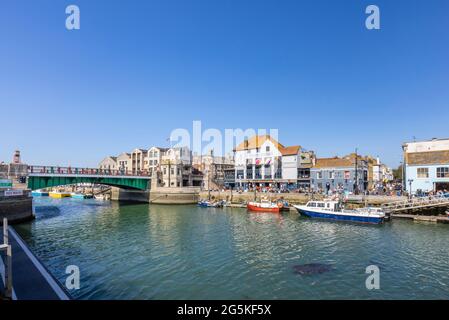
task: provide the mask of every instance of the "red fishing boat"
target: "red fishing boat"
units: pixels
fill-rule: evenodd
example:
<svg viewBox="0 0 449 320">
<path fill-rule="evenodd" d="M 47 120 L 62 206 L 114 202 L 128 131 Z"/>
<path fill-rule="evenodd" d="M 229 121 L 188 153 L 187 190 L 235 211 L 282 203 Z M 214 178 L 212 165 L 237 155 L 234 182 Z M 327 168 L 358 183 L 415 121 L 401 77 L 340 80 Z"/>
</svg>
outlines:
<svg viewBox="0 0 449 320">
<path fill-rule="evenodd" d="M 284 205 L 281 203 L 272 203 L 271 201 L 265 200 L 260 201 L 262 202 L 248 202 L 247 206 L 247 210 L 249 211 L 260 212 L 264 212 L 279 213 Z"/>
</svg>

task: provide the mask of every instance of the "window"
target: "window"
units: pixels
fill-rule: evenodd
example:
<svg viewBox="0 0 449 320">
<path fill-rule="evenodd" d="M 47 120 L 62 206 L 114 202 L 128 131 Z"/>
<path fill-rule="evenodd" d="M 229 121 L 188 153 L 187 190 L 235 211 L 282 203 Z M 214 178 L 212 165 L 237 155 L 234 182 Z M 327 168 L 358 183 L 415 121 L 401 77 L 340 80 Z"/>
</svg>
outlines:
<svg viewBox="0 0 449 320">
<path fill-rule="evenodd" d="M 300 178 L 305 179 L 310 178 L 310 169 L 298 169 L 298 178 Z"/>
<path fill-rule="evenodd" d="M 270 152 L 270 146 L 266 146 L 266 152 Z"/>
<path fill-rule="evenodd" d="M 438 168 L 437 169 L 437 178 L 449 178 L 449 167 L 440 167 Z"/>
<path fill-rule="evenodd" d="M 317 172 L 317 179 L 323 179 L 323 174 L 320 170 L 320 172 Z"/>
<path fill-rule="evenodd" d="M 429 178 L 429 168 L 418 168 L 417 171 L 417 177 L 420 178 Z"/>
<path fill-rule="evenodd" d="M 334 173 L 335 172 L 331 171 L 329 173 L 329 179 L 334 179 L 335 178 Z"/>
</svg>

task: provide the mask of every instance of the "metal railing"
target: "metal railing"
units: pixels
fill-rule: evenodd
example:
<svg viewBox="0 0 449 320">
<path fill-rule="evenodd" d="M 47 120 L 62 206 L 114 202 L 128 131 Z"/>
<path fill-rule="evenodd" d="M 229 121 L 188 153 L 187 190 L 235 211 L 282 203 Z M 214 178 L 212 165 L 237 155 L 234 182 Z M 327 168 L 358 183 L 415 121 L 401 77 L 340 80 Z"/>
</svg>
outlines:
<svg viewBox="0 0 449 320">
<path fill-rule="evenodd" d="M 443 205 L 447 204 L 449 207 L 449 198 L 443 197 L 433 197 L 429 198 L 415 198 L 403 201 L 398 201 L 384 204 L 381 206 L 385 209 L 391 210 L 406 209 L 411 209 L 419 207 L 428 206 L 434 206 Z"/>
<path fill-rule="evenodd" d="M 149 171 L 145 170 L 105 169 L 93 168 L 75 168 L 69 167 L 47 166 L 28 166 L 28 174 L 46 174 L 50 175 L 54 174 L 61 175 L 89 175 L 112 176 L 141 176 L 150 177 Z"/>
<path fill-rule="evenodd" d="M 5 291 L 4 296 L 8 299 L 12 299 L 13 288 L 12 275 L 12 249 L 9 243 L 8 222 L 6 218 L 4 218 L 3 223 L 3 244 L 0 244 L 0 253 L 6 253 L 5 273 L 4 277 Z"/>
</svg>

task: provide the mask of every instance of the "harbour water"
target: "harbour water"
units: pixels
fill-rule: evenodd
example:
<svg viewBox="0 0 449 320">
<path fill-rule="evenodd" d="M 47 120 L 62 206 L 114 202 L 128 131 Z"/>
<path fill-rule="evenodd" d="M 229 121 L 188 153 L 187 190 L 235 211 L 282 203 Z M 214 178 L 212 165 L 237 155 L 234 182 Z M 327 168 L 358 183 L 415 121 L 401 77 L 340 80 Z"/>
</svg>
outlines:
<svg viewBox="0 0 449 320">
<path fill-rule="evenodd" d="M 36 220 L 14 227 L 34 252 L 61 283 L 65 283 L 67 265 L 79 266 L 81 276 L 80 289 L 69 292 L 78 299 L 449 299 L 449 225 L 423 224 L 397 220 L 378 226 L 313 220 L 300 217 L 294 212 L 279 215 L 258 213 L 251 214 L 242 209 L 229 209 L 199 208 L 195 206 L 171 206 L 109 202 L 94 200 L 34 198 Z M 368 265 L 377 265 L 380 269 L 380 290 L 367 290 L 365 284 L 368 275 L 365 271 Z"/>
</svg>

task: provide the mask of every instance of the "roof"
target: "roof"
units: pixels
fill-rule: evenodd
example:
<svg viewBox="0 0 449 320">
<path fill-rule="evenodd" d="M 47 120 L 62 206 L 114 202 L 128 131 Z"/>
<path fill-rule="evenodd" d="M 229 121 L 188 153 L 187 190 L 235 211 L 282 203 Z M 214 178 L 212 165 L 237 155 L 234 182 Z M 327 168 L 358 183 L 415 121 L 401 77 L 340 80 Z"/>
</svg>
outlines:
<svg viewBox="0 0 449 320">
<path fill-rule="evenodd" d="M 259 135 L 261 136 L 256 135 L 241 143 L 235 148 L 235 151 L 242 151 L 260 148 L 267 140 L 271 141 L 279 150 L 286 148 L 276 140 L 269 135 Z"/>
<path fill-rule="evenodd" d="M 161 151 L 162 152 L 167 152 L 165 151 L 169 150 L 169 148 L 163 147 L 159 147 L 153 146 L 155 147 L 151 147 L 148 151 L 152 150 L 153 149 L 157 149 Z"/>
<path fill-rule="evenodd" d="M 314 168 L 325 168 L 344 167 L 352 167 L 354 164 L 353 160 L 348 158 L 341 158 L 335 157 L 333 158 L 317 158 L 315 163 Z"/>
<path fill-rule="evenodd" d="M 298 145 L 296 146 L 291 146 L 282 148 L 280 151 L 283 156 L 293 155 L 297 155 L 299 151 L 301 148 L 302 147 Z"/>
<path fill-rule="evenodd" d="M 407 165 L 419 165 L 442 164 L 449 164 L 449 149 L 444 151 L 430 151 L 426 152 L 406 153 L 405 156 L 405 160 Z"/>
</svg>

